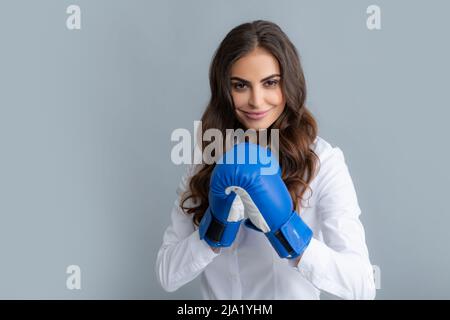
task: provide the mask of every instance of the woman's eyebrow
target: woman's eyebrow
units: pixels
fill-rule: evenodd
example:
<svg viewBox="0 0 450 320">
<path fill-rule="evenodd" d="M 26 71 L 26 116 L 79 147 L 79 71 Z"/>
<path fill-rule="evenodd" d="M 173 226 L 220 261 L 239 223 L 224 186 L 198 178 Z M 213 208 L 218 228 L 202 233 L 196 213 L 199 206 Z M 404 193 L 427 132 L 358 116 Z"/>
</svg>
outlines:
<svg viewBox="0 0 450 320">
<path fill-rule="evenodd" d="M 250 81 L 243 79 L 239 77 L 231 77 L 230 80 L 236 80 L 240 81 L 244 83 L 250 83 Z M 259 81 L 262 82 L 263 82 L 271 78 L 276 77 L 276 76 L 281 77 L 280 74 L 273 74 L 269 76 L 264 78 L 261 80 Z"/>
</svg>

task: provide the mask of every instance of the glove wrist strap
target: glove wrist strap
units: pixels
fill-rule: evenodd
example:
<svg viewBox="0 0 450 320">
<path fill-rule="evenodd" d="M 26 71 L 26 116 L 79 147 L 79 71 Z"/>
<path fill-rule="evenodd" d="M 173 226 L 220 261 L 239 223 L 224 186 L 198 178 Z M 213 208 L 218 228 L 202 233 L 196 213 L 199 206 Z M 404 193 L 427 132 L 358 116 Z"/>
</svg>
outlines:
<svg viewBox="0 0 450 320">
<path fill-rule="evenodd" d="M 266 235 L 270 242 L 281 258 L 286 258 L 290 259 L 295 258 L 302 254 L 308 245 L 312 237 L 312 231 L 303 221 L 294 210 L 288 220 L 279 229 L 268 232 Z"/>
<path fill-rule="evenodd" d="M 210 208 L 208 208 L 203 217 L 200 223 L 199 230 L 200 235 L 200 239 L 204 239 L 210 246 L 215 247 L 227 247 L 231 245 L 235 238 L 239 228 L 241 221 L 233 222 L 224 222 L 217 219 L 212 213 Z"/>
</svg>

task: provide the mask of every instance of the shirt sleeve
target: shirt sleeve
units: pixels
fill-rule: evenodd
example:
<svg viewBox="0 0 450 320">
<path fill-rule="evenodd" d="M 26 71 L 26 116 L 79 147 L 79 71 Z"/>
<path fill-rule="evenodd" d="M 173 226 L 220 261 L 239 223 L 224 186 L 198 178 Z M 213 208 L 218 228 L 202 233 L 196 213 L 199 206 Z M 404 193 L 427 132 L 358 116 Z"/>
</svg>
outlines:
<svg viewBox="0 0 450 320">
<path fill-rule="evenodd" d="M 158 252 L 156 262 L 155 269 L 159 282 L 165 291 L 172 292 L 189 282 L 198 276 L 203 270 L 220 252 L 215 253 L 205 241 L 200 239 L 199 232 L 194 228 L 192 215 L 185 214 L 179 205 L 182 195 L 186 189 L 190 177 L 193 173 L 195 166 L 190 164 L 177 189 L 177 198 L 174 203 L 171 213 L 171 223 L 165 231 L 163 238 L 163 242 Z"/>
<path fill-rule="evenodd" d="M 365 241 L 365 234 L 363 226 L 359 218 L 361 211 L 358 203 L 354 186 L 342 152 L 339 148 L 335 147 L 321 164 L 322 176 L 317 185 L 318 194 L 317 213 L 320 217 L 323 241 L 313 238 L 301 258 L 299 263 L 296 267 L 301 274 L 320 290 L 325 291 L 344 299 L 374 299 L 376 292 L 372 266 L 369 260 L 368 250 Z"/>
</svg>

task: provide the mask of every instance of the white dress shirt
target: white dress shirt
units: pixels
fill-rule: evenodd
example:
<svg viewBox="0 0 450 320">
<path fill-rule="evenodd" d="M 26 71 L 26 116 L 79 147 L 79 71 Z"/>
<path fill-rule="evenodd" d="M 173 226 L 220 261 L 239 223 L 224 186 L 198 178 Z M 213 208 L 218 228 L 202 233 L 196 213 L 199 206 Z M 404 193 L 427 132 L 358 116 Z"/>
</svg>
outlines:
<svg viewBox="0 0 450 320">
<path fill-rule="evenodd" d="M 204 299 L 320 299 L 320 291 L 324 291 L 344 299 L 374 299 L 376 293 L 373 271 L 365 241 L 365 233 L 359 217 L 361 212 L 352 180 L 342 152 L 338 147 L 334 147 L 318 136 L 311 147 L 320 158 L 320 170 L 310 184 L 312 196 L 308 188 L 303 197 L 300 215 L 313 232 L 313 237 L 297 266 L 293 261 L 279 257 L 264 234 L 241 225 L 235 241 L 231 247 L 223 248 L 216 254 L 204 240 L 199 239 L 198 228 L 193 226 L 192 215 L 184 214 L 179 205 L 180 197 L 187 187 L 189 179 L 198 169 L 198 165 L 190 165 L 177 190 L 177 197 L 171 213 L 171 223 L 165 231 L 162 244 L 157 256 L 155 269 L 161 286 L 171 293 L 200 275 L 201 289 Z"/>
</svg>

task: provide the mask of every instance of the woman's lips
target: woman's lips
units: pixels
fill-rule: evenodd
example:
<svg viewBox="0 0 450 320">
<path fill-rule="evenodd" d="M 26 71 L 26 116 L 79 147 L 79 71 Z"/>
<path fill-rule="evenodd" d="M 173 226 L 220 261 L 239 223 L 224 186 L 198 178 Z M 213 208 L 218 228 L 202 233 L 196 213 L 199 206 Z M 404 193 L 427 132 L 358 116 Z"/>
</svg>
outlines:
<svg viewBox="0 0 450 320">
<path fill-rule="evenodd" d="M 259 120 L 263 118 L 269 113 L 270 109 L 269 110 L 258 112 L 248 112 L 241 110 L 240 111 L 248 118 L 252 120 Z"/>
</svg>

